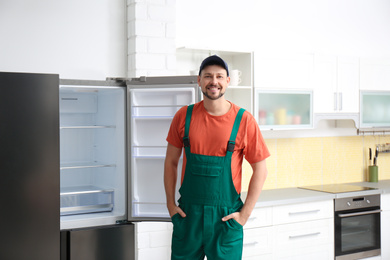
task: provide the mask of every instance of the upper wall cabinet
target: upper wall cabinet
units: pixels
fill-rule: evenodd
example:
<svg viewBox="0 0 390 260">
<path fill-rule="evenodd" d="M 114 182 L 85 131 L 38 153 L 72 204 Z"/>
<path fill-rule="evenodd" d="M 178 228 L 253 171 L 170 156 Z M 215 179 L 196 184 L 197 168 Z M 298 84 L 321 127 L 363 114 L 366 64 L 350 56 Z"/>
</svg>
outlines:
<svg viewBox="0 0 390 260">
<path fill-rule="evenodd" d="M 320 55 L 316 54 L 314 58 L 314 113 L 359 113 L 359 59 L 355 57 L 341 57 L 326 55 Z"/>
<path fill-rule="evenodd" d="M 201 62 L 207 57 L 213 55 L 218 55 L 228 63 L 229 70 L 231 78 L 231 82 L 225 94 L 226 99 L 230 101 L 252 113 L 253 111 L 253 100 L 252 96 L 253 90 L 253 53 L 249 51 L 247 52 L 229 51 L 201 49 L 182 47 L 176 50 L 177 71 L 177 75 L 198 75 Z M 234 73 L 239 75 L 237 80 L 233 79 Z"/>
<path fill-rule="evenodd" d="M 255 87 L 263 89 L 295 89 L 312 90 L 313 63 L 313 54 L 284 54 L 280 53 L 276 54 L 256 54 L 255 59 Z"/>
<path fill-rule="evenodd" d="M 360 98 L 360 128 L 386 128 L 390 127 L 390 91 L 361 91 Z"/>
<path fill-rule="evenodd" d="M 382 58 L 361 58 L 360 67 L 360 90 L 377 90 L 390 91 L 390 59 Z"/>
</svg>

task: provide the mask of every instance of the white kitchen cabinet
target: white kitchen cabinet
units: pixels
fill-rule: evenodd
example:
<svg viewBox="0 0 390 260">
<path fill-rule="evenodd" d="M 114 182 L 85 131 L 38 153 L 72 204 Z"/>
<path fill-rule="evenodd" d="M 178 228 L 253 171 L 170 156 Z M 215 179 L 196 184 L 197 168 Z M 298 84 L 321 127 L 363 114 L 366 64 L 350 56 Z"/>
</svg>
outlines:
<svg viewBox="0 0 390 260">
<path fill-rule="evenodd" d="M 288 205 L 278 206 L 273 207 L 273 226 L 275 235 L 274 240 L 274 247 L 273 254 L 275 259 L 334 259 L 334 239 L 333 200 Z"/>
<path fill-rule="evenodd" d="M 282 224 L 286 224 L 300 222 L 315 220 L 319 219 L 332 218 L 333 216 L 333 203 L 332 199 L 327 201 L 323 201 L 306 203 L 288 205 L 284 205 L 273 208 L 273 225 Z"/>
<path fill-rule="evenodd" d="M 272 250 L 273 246 L 272 246 L 274 234 L 272 227 L 264 227 L 260 228 L 250 228 L 252 229 L 244 228 L 243 255 L 243 259 L 247 260 L 250 259 L 255 259 L 256 257 L 262 259 L 272 259 Z"/>
<path fill-rule="evenodd" d="M 260 54 L 256 53 L 255 60 L 255 87 L 262 89 L 298 89 L 311 90 L 313 87 L 312 83 L 313 71 L 313 54 L 296 53 L 282 53 Z"/>
<path fill-rule="evenodd" d="M 272 129 L 295 129 L 312 128 L 313 123 L 313 104 L 312 99 L 313 95 L 311 91 L 277 90 L 269 90 L 255 89 L 255 118 L 263 130 Z"/>
<path fill-rule="evenodd" d="M 275 226 L 274 232 L 275 234 L 275 259 L 326 259 L 333 259 L 334 256 L 333 245 L 330 241 L 333 241 L 333 221 L 332 217 L 327 219 L 323 219 Z"/>
<path fill-rule="evenodd" d="M 273 239 L 274 232 L 272 226 L 272 217 L 273 211 L 272 207 L 266 207 L 262 208 L 254 208 L 250 217 L 244 227 L 243 255 L 243 260 L 262 259 L 272 259 Z"/>
<path fill-rule="evenodd" d="M 239 70 L 241 73 L 241 81 L 237 86 L 229 85 L 224 97 L 230 101 L 252 113 L 253 111 L 253 52 L 247 51 L 238 51 L 222 50 L 208 49 L 181 47 L 176 50 L 177 74 L 180 75 L 198 75 L 200 64 L 207 57 L 213 55 L 217 55 L 227 62 L 230 73 L 234 70 Z"/>
<path fill-rule="evenodd" d="M 342 57 L 327 55 L 322 55 L 316 54 L 314 60 L 314 113 L 359 113 L 359 59 L 355 57 Z"/>
<path fill-rule="evenodd" d="M 382 211 L 381 216 L 381 257 L 383 260 L 388 259 L 390 259 L 390 246 L 389 248 L 390 242 L 390 194 L 382 194 L 381 197 L 381 207 Z"/>
<path fill-rule="evenodd" d="M 360 90 L 365 90 L 390 91 L 390 58 L 360 58 Z"/>
<path fill-rule="evenodd" d="M 390 127 L 390 91 L 361 91 L 360 96 L 360 127 L 364 128 L 381 127 Z"/>
</svg>

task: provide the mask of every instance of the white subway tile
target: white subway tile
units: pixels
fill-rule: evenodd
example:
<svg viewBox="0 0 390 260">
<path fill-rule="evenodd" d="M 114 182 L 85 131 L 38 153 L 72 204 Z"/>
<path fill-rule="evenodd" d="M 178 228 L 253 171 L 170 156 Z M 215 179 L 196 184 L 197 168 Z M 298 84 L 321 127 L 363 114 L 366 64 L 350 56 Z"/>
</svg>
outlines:
<svg viewBox="0 0 390 260">
<path fill-rule="evenodd" d="M 170 39 L 159 37 L 161 38 L 149 38 L 148 45 L 148 53 L 165 54 L 175 54 L 176 50 L 175 40 L 174 39 Z"/>
<path fill-rule="evenodd" d="M 164 37 L 165 35 L 165 23 L 156 21 L 137 21 L 135 25 L 135 34 L 138 36 L 157 37 Z"/>
<path fill-rule="evenodd" d="M 170 258 L 170 247 L 159 247 L 161 248 L 142 249 L 141 248 L 138 252 L 138 260 L 169 260 Z"/>
<path fill-rule="evenodd" d="M 167 225 L 167 222 L 150 222 L 146 221 L 144 222 L 139 222 L 135 223 L 137 232 L 139 233 L 144 232 L 163 231 L 169 230 L 168 229 L 169 225 Z"/>
<path fill-rule="evenodd" d="M 155 21 L 172 22 L 174 22 L 176 17 L 175 7 L 173 6 L 163 6 L 153 5 L 149 5 L 148 10 L 148 18 Z"/>
<path fill-rule="evenodd" d="M 136 242 L 137 240 L 136 247 L 138 249 L 145 248 L 149 248 L 151 247 L 150 242 L 150 234 L 146 232 L 142 232 L 144 233 L 140 233 L 136 234 Z"/>
<path fill-rule="evenodd" d="M 165 26 L 166 26 L 166 32 L 165 37 L 175 39 L 176 37 L 176 23 L 172 22 L 167 22 Z"/>
<path fill-rule="evenodd" d="M 161 54 L 144 54 L 142 53 L 138 54 L 137 52 L 136 57 L 136 61 L 135 59 L 137 69 L 154 69 L 161 70 L 166 69 L 166 64 L 165 55 Z"/>
<path fill-rule="evenodd" d="M 150 232 L 150 247 L 155 248 L 153 247 L 171 246 L 171 242 L 172 234 L 170 231 L 161 231 L 159 232 Z"/>
</svg>

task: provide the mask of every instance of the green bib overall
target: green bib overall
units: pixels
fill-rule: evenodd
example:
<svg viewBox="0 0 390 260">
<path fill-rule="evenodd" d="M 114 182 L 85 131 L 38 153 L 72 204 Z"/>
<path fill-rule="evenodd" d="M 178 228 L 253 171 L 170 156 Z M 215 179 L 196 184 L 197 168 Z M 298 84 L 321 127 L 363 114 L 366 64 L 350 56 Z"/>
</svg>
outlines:
<svg viewBox="0 0 390 260">
<path fill-rule="evenodd" d="M 241 259 L 243 242 L 243 227 L 233 219 L 223 222 L 222 217 L 241 210 L 243 203 L 233 184 L 231 168 L 231 160 L 234 149 L 235 140 L 239 127 L 244 109 L 240 109 L 236 117 L 231 134 L 230 138 L 227 142 L 227 151 L 225 156 L 209 156 L 191 153 L 190 148 L 190 141 L 188 137 L 192 113 L 193 105 L 190 105 L 187 110 L 184 139 L 184 147 L 187 160 L 184 179 L 181 187 L 179 191 L 181 196 L 179 200 L 179 205 L 187 215 L 184 219 L 178 214 L 172 216 L 173 229 L 172 244 L 172 260 L 198 260 L 203 259 L 206 255 L 208 260 L 237 260 Z"/>
</svg>

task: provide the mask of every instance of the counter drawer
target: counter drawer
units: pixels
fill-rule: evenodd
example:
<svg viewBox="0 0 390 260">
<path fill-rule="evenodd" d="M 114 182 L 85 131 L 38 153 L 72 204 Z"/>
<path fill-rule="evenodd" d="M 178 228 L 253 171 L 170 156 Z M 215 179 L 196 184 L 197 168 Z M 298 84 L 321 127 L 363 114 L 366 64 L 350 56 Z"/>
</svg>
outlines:
<svg viewBox="0 0 390 260">
<path fill-rule="evenodd" d="M 262 208 L 254 208 L 251 215 L 248 220 L 244 227 L 245 229 L 261 227 L 270 226 L 272 225 L 272 207 L 266 207 Z"/>
<path fill-rule="evenodd" d="M 322 245 L 314 247 L 308 247 L 291 250 L 284 250 L 280 249 L 275 253 L 274 258 L 274 259 L 283 260 L 314 260 L 312 259 L 319 260 L 334 260 L 334 250 L 332 244 L 325 244 L 327 245 Z"/>
<path fill-rule="evenodd" d="M 297 222 L 308 221 L 333 217 L 333 200 L 328 200 L 326 201 L 322 201 L 306 203 L 296 204 L 291 205 L 275 206 L 273 209 L 273 225 L 282 224 L 293 223 Z"/>
<path fill-rule="evenodd" d="M 272 233 L 273 227 L 265 227 L 263 228 L 256 228 L 244 230 L 243 253 L 244 260 L 248 257 L 257 256 L 261 256 L 269 254 L 272 254 L 273 232 Z"/>
<path fill-rule="evenodd" d="M 300 248 L 311 247 L 316 247 L 320 245 L 328 244 L 332 244 L 333 240 L 333 219 L 325 219 L 321 220 L 318 220 L 292 224 L 278 225 L 274 227 L 275 237 L 275 247 L 277 251 L 280 249 L 286 250 L 290 250 L 294 251 Z"/>
</svg>

